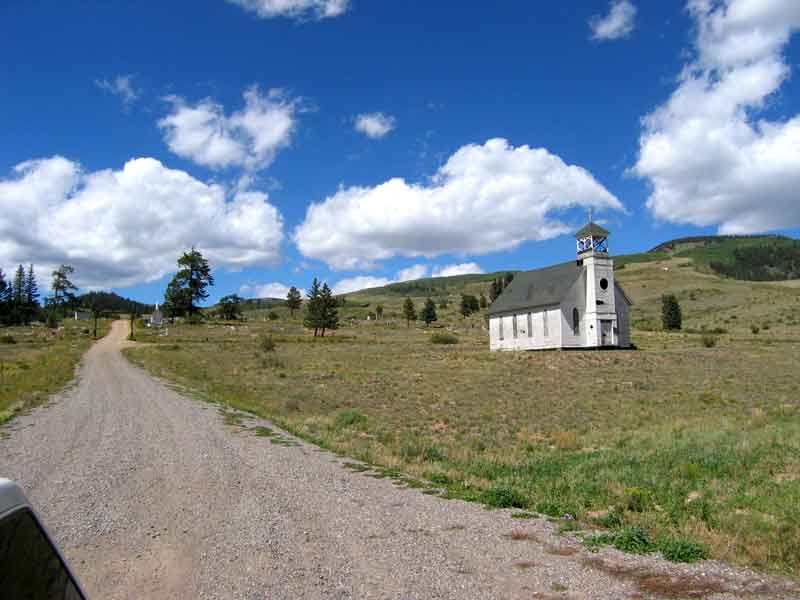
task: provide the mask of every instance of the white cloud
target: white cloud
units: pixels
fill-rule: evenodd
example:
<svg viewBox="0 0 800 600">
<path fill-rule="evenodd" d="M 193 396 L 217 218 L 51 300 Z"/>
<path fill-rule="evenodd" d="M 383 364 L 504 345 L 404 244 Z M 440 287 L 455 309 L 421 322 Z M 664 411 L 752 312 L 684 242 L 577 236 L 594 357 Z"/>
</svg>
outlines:
<svg viewBox="0 0 800 600">
<path fill-rule="evenodd" d="M 410 281 L 426 277 L 428 273 L 428 269 L 427 265 L 417 264 L 401 270 L 397 273 L 396 281 L 401 282 Z"/>
<path fill-rule="evenodd" d="M 606 16 L 596 15 L 590 18 L 589 25 L 592 31 L 592 39 L 599 40 L 614 40 L 626 37 L 633 31 L 637 7 L 628 0 L 612 0 L 609 12 Z"/>
<path fill-rule="evenodd" d="M 792 33 L 800 27 L 800 4 L 795 0 L 727 0 L 723 2 L 708 0 L 689 0 L 689 10 L 696 23 L 695 59 L 685 67 L 677 88 L 668 101 L 644 119 L 638 160 L 632 172 L 652 183 L 652 191 L 646 204 L 657 219 L 700 226 L 717 226 L 720 233 L 751 233 L 800 225 L 800 204 L 797 200 L 797 190 L 800 186 L 800 116 L 773 121 L 757 117 L 790 74 L 782 52 Z"/>
<path fill-rule="evenodd" d="M 624 210 L 622 204 L 583 168 L 568 164 L 546 150 L 511 146 L 504 139 L 492 139 L 481 145 L 466 145 L 453 154 L 427 185 L 409 183 L 398 177 L 374 187 L 342 187 L 330 197 L 309 207 L 305 219 L 295 230 L 294 239 L 302 254 L 325 262 L 337 270 L 373 269 L 377 262 L 397 256 L 430 258 L 442 254 L 481 254 L 514 248 L 526 240 L 544 240 L 569 232 L 570 228 L 557 218 L 566 209 L 577 206 Z"/>
<path fill-rule="evenodd" d="M 335 284 L 332 290 L 335 295 L 350 293 L 361 290 L 384 286 L 394 282 L 386 278 L 366 276 L 358 276 L 351 278 L 346 278 L 341 280 Z"/>
<path fill-rule="evenodd" d="M 289 145 L 295 126 L 296 101 L 286 98 L 281 90 L 271 90 L 263 96 L 256 85 L 244 91 L 245 107 L 229 116 L 225 114 L 224 107 L 210 99 L 206 99 L 192 106 L 181 98 L 174 95 L 166 99 L 172 103 L 172 113 L 158 121 L 158 126 L 163 130 L 165 142 L 173 153 L 207 167 L 216 168 L 238 166 L 253 170 L 265 168 L 273 161 L 278 150 Z"/>
<path fill-rule="evenodd" d="M 354 126 L 355 130 L 368 136 L 373 139 L 379 139 L 384 137 L 394 129 L 396 125 L 396 119 L 392 117 L 379 112 L 374 113 L 361 114 L 356 117 Z"/>
<path fill-rule="evenodd" d="M 140 97 L 140 93 L 132 83 L 133 75 L 119 75 L 112 79 L 103 79 L 95 80 L 95 84 L 99 89 L 117 96 L 121 99 L 123 105 L 126 110 Z"/>
<path fill-rule="evenodd" d="M 479 265 L 474 262 L 467 263 L 455 264 L 435 269 L 433 270 L 432 277 L 446 277 L 470 274 L 481 274 L 485 272 Z"/>
<path fill-rule="evenodd" d="M 350 0 L 226 0 L 230 3 L 235 4 L 263 18 L 287 17 L 298 19 L 313 18 L 320 19 L 340 16 L 349 9 Z"/>
<path fill-rule="evenodd" d="M 270 298 L 285 299 L 289 291 L 290 287 L 278 282 L 272 282 L 263 284 L 245 284 L 240 287 L 239 292 L 240 295 L 247 298 L 259 298 L 257 299 Z M 305 290 L 299 289 L 301 295 L 305 296 Z"/>
<path fill-rule="evenodd" d="M 183 171 L 169 169 L 153 158 L 140 158 L 128 161 L 121 170 L 106 170 L 84 173 L 76 162 L 57 156 L 16 165 L 10 178 L 0 180 L 0 263 L 5 269 L 17 263 L 35 263 L 39 273 L 48 273 L 55 264 L 68 263 L 75 267 L 75 282 L 81 286 L 99 288 L 122 287 L 155 280 L 176 269 L 175 262 L 180 254 L 195 244 L 209 260 L 213 268 L 237 269 L 248 266 L 273 264 L 278 260 L 283 232 L 282 216 L 263 193 L 239 191 L 228 197 L 223 186 L 201 182 Z"/>
</svg>

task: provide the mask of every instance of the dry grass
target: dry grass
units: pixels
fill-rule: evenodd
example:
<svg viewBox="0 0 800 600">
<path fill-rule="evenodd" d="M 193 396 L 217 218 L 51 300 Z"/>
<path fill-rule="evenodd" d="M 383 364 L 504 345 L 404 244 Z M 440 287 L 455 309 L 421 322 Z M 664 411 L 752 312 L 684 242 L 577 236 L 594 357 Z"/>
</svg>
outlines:
<svg viewBox="0 0 800 600">
<path fill-rule="evenodd" d="M 46 401 L 50 394 L 60 389 L 75 376 L 75 369 L 82 355 L 92 343 L 86 322 L 64 321 L 58 330 L 51 330 L 39 324 L 26 327 L 22 326 L 0 328 L 0 336 L 10 336 L 15 343 L 0 343 L 0 425 L 9 420 L 18 413 Z M 109 324 L 103 321 L 101 333 L 105 334 Z"/>
<path fill-rule="evenodd" d="M 151 338 L 152 346 L 130 350 L 131 359 L 216 401 L 267 416 L 302 437 L 364 461 L 430 480 L 449 496 L 475 500 L 494 497 L 545 514 L 591 520 L 592 513 L 608 527 L 641 526 L 655 537 L 687 538 L 707 545 L 712 556 L 796 576 L 800 575 L 800 481 L 786 476 L 800 455 L 800 383 L 796 375 L 800 345 L 800 294 L 797 288 L 731 282 L 680 267 L 656 268 L 633 264 L 618 273 L 636 303 L 635 320 L 648 323 L 658 311 L 658 300 L 665 289 L 680 294 L 688 327 L 727 327 L 716 348 L 702 348 L 696 335 L 637 330 L 633 334 L 640 351 L 489 354 L 481 316 L 465 320 L 454 314 L 457 301 L 439 315 L 438 325 L 457 334 L 461 343 L 450 347 L 429 344 L 429 330 L 410 328 L 395 319 L 402 298 L 362 296 L 358 302 L 383 303 L 388 322 L 355 321 L 333 336 L 314 342 L 296 320 L 251 321 L 233 329 L 215 324 L 172 327 L 168 338 Z M 265 368 L 256 342 L 261 334 L 273 334 L 281 366 Z M 772 321 L 770 330 L 756 337 L 748 332 L 751 320 Z M 363 309 L 342 310 L 343 321 Z M 699 493 L 699 501 L 685 502 L 691 492 Z"/>
</svg>

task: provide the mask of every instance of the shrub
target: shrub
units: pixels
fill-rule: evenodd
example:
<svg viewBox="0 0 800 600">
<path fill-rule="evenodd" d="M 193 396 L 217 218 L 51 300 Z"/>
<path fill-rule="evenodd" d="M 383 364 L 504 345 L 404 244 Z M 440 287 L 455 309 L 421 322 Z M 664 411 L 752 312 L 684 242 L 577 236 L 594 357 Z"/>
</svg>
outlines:
<svg viewBox="0 0 800 600">
<path fill-rule="evenodd" d="M 457 344 L 459 340 L 455 335 L 447 333 L 442 333 L 438 332 L 431 335 L 431 342 L 434 344 Z"/>
<path fill-rule="evenodd" d="M 423 449 L 422 455 L 423 459 L 427 462 L 434 462 L 443 461 L 445 457 L 443 453 L 439 447 L 435 446 L 428 446 Z"/>
<path fill-rule="evenodd" d="M 349 409 L 338 414 L 335 421 L 335 426 L 340 429 L 343 428 L 361 426 L 367 423 L 367 417 L 357 409 Z"/>
<path fill-rule="evenodd" d="M 679 539 L 668 539 L 660 544 L 660 549 L 665 559 L 674 562 L 678 562 L 691 563 L 708 558 L 708 553 L 704 546 L 687 540 Z"/>
<path fill-rule="evenodd" d="M 753 324 L 750 328 L 752 333 L 754 334 L 758 334 L 760 330 L 760 329 L 757 325 Z"/>
<path fill-rule="evenodd" d="M 625 507 L 628 511 L 635 512 L 642 512 L 646 510 L 651 501 L 651 496 L 648 491 L 638 487 L 633 487 L 625 489 Z"/>
<path fill-rule="evenodd" d="M 667 294 L 662 297 L 662 326 L 664 330 L 669 331 L 680 330 L 682 326 L 682 312 L 677 297 L 673 294 Z"/>
<path fill-rule="evenodd" d="M 715 335 L 709 334 L 703 334 L 701 337 L 701 343 L 703 347 L 708 348 L 712 348 L 716 346 L 718 339 Z"/>
<path fill-rule="evenodd" d="M 640 527 L 636 526 L 632 526 L 623 529 L 615 536 L 613 544 L 620 551 L 637 554 L 646 554 L 655 551 L 656 547 L 650 539 L 646 531 Z"/>
<path fill-rule="evenodd" d="M 14 337 L 10 335 L 6 334 L 7 335 L 0 336 L 0 343 L 7 344 L 15 344 L 17 343 Z"/>
<path fill-rule="evenodd" d="M 525 508 L 527 505 L 527 500 L 522 494 L 513 488 L 499 486 L 486 489 L 480 496 L 480 501 L 487 506 L 497 508 Z"/>
<path fill-rule="evenodd" d="M 269 320 L 277 320 L 279 319 L 279 315 L 274 311 L 269 311 L 268 315 L 267 316 Z"/>
<path fill-rule="evenodd" d="M 262 335 L 259 339 L 258 346 L 260 351 L 264 353 L 270 353 L 276 350 L 277 346 L 271 334 L 269 335 Z"/>
<path fill-rule="evenodd" d="M 185 322 L 190 325 L 198 325 L 203 323 L 203 319 L 201 315 L 199 314 L 194 314 L 186 317 Z"/>
</svg>

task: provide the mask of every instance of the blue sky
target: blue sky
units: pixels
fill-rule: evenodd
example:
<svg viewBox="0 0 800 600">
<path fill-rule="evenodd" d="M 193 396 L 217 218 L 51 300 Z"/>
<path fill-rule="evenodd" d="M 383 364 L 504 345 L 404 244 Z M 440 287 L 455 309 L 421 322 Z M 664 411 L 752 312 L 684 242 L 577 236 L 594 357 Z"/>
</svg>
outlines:
<svg viewBox="0 0 800 600">
<path fill-rule="evenodd" d="M 0 115 L 0 265 L 7 272 L 16 262 L 35 262 L 42 274 L 60 262 L 73 263 L 82 286 L 110 288 L 143 301 L 159 301 L 176 255 L 193 243 L 210 256 L 218 277 L 211 300 L 235 291 L 250 296 L 307 286 L 316 275 L 342 290 L 422 274 L 533 268 L 572 258 L 575 246 L 568 232 L 584 223 L 588 208 L 612 230 L 612 253 L 643 251 L 669 238 L 706 233 L 799 232 L 800 206 L 794 195 L 800 176 L 799 88 L 792 75 L 798 63 L 799 10 L 793 0 L 691 0 L 687 3 L 626 0 L 561 2 L 379 2 L 372 0 L 211 0 L 167 3 L 85 2 L 5 2 L 0 8 L 0 81 L 4 82 Z"/>
</svg>

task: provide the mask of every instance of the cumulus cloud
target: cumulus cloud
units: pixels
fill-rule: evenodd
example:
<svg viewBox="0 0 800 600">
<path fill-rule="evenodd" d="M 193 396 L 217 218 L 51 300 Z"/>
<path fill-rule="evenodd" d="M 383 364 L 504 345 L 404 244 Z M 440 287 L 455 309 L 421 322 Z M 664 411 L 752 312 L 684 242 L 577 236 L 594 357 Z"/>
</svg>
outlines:
<svg viewBox="0 0 800 600">
<path fill-rule="evenodd" d="M 626 37 L 633 31 L 634 27 L 637 10 L 636 6 L 628 0 L 615 0 L 611 2 L 609 13 L 605 16 L 601 15 L 596 15 L 590 18 L 589 25 L 592 32 L 592 39 L 604 41 L 609 40 L 614 40 Z"/>
<path fill-rule="evenodd" d="M 435 266 L 431 268 L 423 264 L 416 264 L 401 270 L 397 273 L 394 279 L 384 277 L 360 276 L 342 279 L 333 288 L 334 294 L 343 294 L 387 285 L 395 283 L 417 280 L 428 276 L 437 277 L 445 277 L 475 273 L 484 273 L 483 269 L 473 261 L 469 263 L 455 264 L 443 266 Z"/>
<path fill-rule="evenodd" d="M 272 282 L 263 284 L 245 284 L 240 287 L 239 294 L 244 297 L 253 298 L 270 298 L 285 299 L 291 287 L 278 282 Z M 305 290 L 299 289 L 301 295 L 305 295 Z"/>
<path fill-rule="evenodd" d="M 428 266 L 421 264 L 417 264 L 401 270 L 397 273 L 396 281 L 401 282 L 416 280 L 427 276 L 428 272 Z"/>
<path fill-rule="evenodd" d="M 240 191 L 228 197 L 223 186 L 203 182 L 180 170 L 169 169 L 153 158 L 140 158 L 128 161 L 121 170 L 82 171 L 78 164 L 63 157 L 55 157 L 20 163 L 14 168 L 11 176 L 0 181 L 0 263 L 5 269 L 17 263 L 35 263 L 40 273 L 49 272 L 55 264 L 67 263 L 76 267 L 75 280 L 79 286 L 96 288 L 123 287 L 155 280 L 174 270 L 177 256 L 195 244 L 215 267 L 236 269 L 248 266 L 273 264 L 278 260 L 283 232 L 282 216 L 263 193 Z"/>
<path fill-rule="evenodd" d="M 481 274 L 485 272 L 477 263 L 473 262 L 465 263 L 451 265 L 433 270 L 432 277 L 446 277 L 470 274 Z"/>
<path fill-rule="evenodd" d="M 210 168 L 241 167 L 252 171 L 265 168 L 272 162 L 280 149 L 289 145 L 295 126 L 296 101 L 288 98 L 281 90 L 271 90 L 265 95 L 261 94 L 257 86 L 252 86 L 244 92 L 245 107 L 227 117 L 223 106 L 210 99 L 205 99 L 194 105 L 189 104 L 182 98 L 173 95 L 166 99 L 173 105 L 170 114 L 158 121 L 159 128 L 163 131 L 166 144 L 173 153 Z"/>
<path fill-rule="evenodd" d="M 335 284 L 332 290 L 334 294 L 345 294 L 371 288 L 381 287 L 394 282 L 387 278 L 367 276 L 358 276 L 351 278 L 346 278 L 341 280 Z"/>
<path fill-rule="evenodd" d="M 263 18 L 287 17 L 297 19 L 313 18 L 318 19 L 330 18 L 340 16 L 349 9 L 350 0 L 226 0 L 230 3 L 235 4 Z"/>
<path fill-rule="evenodd" d="M 577 206 L 624 211 L 622 204 L 585 169 L 571 165 L 544 149 L 535 149 L 527 146 L 513 147 L 504 139 L 492 139 L 481 145 L 467 145 L 455 152 L 427 184 L 408 183 L 403 178 L 395 178 L 374 187 L 342 187 L 333 195 L 309 206 L 304 221 L 295 229 L 294 240 L 303 255 L 324 261 L 333 268 L 343 270 L 371 269 L 380 261 L 396 256 L 429 258 L 444 254 L 481 254 L 513 248 L 528 240 L 544 240 L 568 232 L 569 228 L 557 217 L 566 209 Z"/>
<path fill-rule="evenodd" d="M 378 112 L 376 113 L 360 114 L 355 119 L 355 130 L 373 139 L 379 139 L 384 137 L 395 128 L 396 120 L 394 117 L 385 115 L 382 113 Z"/>
<path fill-rule="evenodd" d="M 111 79 L 99 79 L 94 82 L 97 87 L 105 92 L 118 96 L 123 103 L 123 107 L 127 110 L 140 97 L 140 93 L 135 87 L 133 83 L 133 75 L 119 75 Z"/>
<path fill-rule="evenodd" d="M 759 116 L 790 74 L 782 52 L 790 37 L 800 26 L 800 4 L 794 0 L 772 0 L 766 3 L 747 0 L 690 0 L 688 8 L 696 24 L 695 57 L 685 67 L 678 86 L 668 101 L 644 119 L 638 160 L 632 172 L 649 181 L 653 189 L 646 204 L 656 218 L 672 222 L 705 226 L 717 226 L 720 233 L 751 233 L 800 225 L 800 204 L 795 191 L 800 187 L 800 116 L 772 121 Z"/>
</svg>

